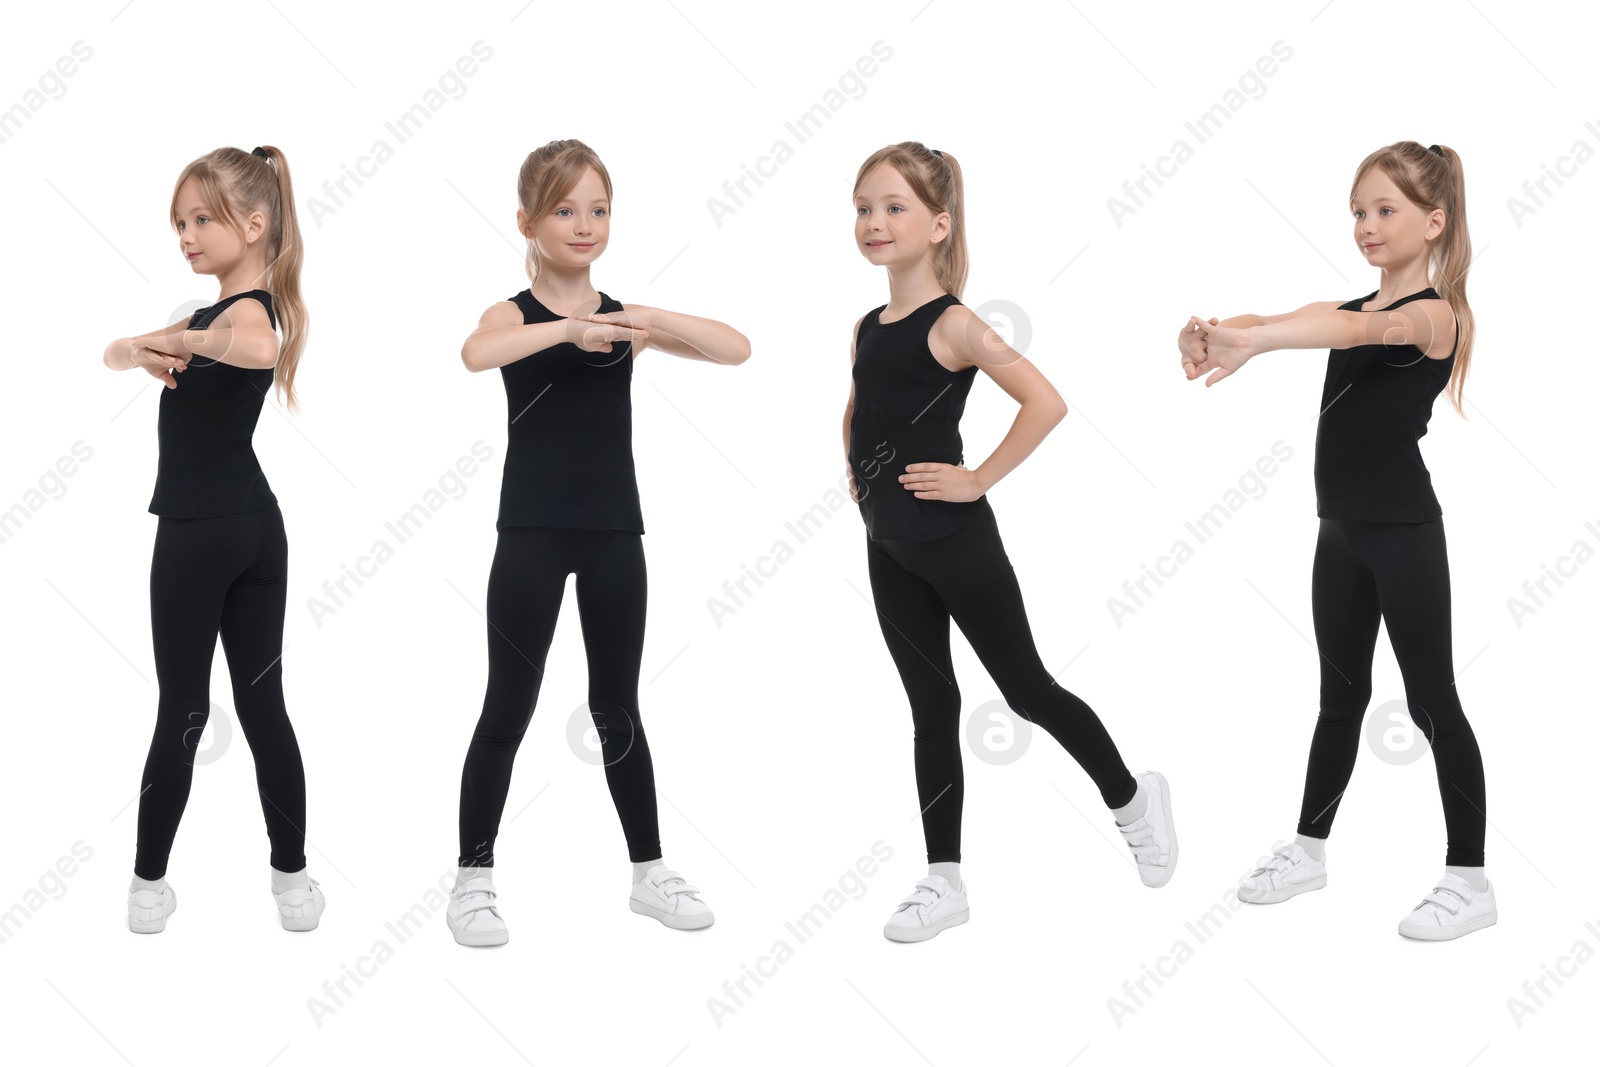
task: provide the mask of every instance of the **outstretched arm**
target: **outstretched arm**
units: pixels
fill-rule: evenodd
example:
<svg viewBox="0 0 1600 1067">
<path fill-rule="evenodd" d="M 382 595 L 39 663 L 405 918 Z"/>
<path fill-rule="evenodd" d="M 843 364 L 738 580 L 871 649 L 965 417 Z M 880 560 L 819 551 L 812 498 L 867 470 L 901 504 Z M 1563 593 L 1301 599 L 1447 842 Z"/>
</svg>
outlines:
<svg viewBox="0 0 1600 1067">
<path fill-rule="evenodd" d="M 748 359 L 751 350 L 749 340 L 741 333 L 723 322 L 644 305 L 624 304 L 621 312 L 599 313 L 587 317 L 591 322 L 623 325 L 648 332 L 646 337 L 634 344 L 635 358 L 652 347 L 679 357 L 727 365 L 738 365 Z"/>
<path fill-rule="evenodd" d="M 1215 325 L 1193 317 L 1184 329 L 1198 334 L 1198 347 L 1194 339 L 1180 340 L 1186 374 L 1191 380 L 1206 373 L 1208 387 L 1233 373 L 1257 354 L 1280 349 L 1347 349 L 1365 345 L 1413 345 L 1426 354 L 1453 338 L 1453 317 L 1445 301 L 1423 300 L 1388 311 L 1361 312 L 1332 309 L 1282 317 L 1242 327 L 1229 325 L 1233 320 Z"/>
</svg>

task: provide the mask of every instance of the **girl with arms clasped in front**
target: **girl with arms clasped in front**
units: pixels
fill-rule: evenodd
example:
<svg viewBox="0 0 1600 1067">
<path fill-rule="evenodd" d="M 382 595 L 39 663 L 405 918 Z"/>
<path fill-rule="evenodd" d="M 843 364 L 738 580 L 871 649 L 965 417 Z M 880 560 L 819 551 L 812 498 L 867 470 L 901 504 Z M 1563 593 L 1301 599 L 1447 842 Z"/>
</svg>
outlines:
<svg viewBox="0 0 1600 1067">
<path fill-rule="evenodd" d="M 629 909 L 681 930 L 707 927 L 714 917 L 695 887 L 662 862 L 653 769 L 637 696 L 646 614 L 646 577 L 642 518 L 633 462 L 630 387 L 634 360 L 649 349 L 713 364 L 740 364 L 750 355 L 747 338 L 723 323 L 642 305 L 622 304 L 592 287 L 589 270 L 609 238 L 612 189 L 604 164 L 582 141 L 562 139 L 528 154 L 519 174 L 517 224 L 527 241 L 530 287 L 488 307 L 462 349 L 463 362 L 473 372 L 499 367 L 508 399 L 508 444 L 487 600 L 489 679 L 480 717 L 468 748 L 461 778 L 458 871 L 446 918 L 458 944 L 492 946 L 509 940 L 493 881 L 496 839 L 518 747 L 533 714 L 568 575 L 573 572 L 588 667 L 589 709 L 602 739 L 606 778 L 634 867 Z"/>
<path fill-rule="evenodd" d="M 1321 673 L 1320 710 L 1310 749 L 1297 835 L 1240 885 L 1240 899 L 1271 904 L 1327 885 L 1325 841 L 1353 770 L 1372 687 L 1371 666 L 1381 617 L 1401 671 L 1409 712 L 1433 752 L 1448 836 L 1445 870 L 1432 890 L 1398 925 L 1401 935 L 1422 940 L 1450 940 L 1497 922 L 1494 891 L 1484 872 L 1485 780 L 1479 745 L 1460 705 L 1452 662 L 1450 586 L 1442 512 L 1419 448 L 1436 396 L 1448 385 L 1457 412 L 1473 346 L 1473 320 L 1464 289 L 1471 256 L 1461 159 L 1450 149 L 1404 141 L 1377 150 L 1358 166 L 1350 193 L 1356 243 L 1369 263 L 1380 270 L 1380 288 L 1362 298 L 1312 303 L 1285 315 L 1189 321 L 1179 336 L 1185 375 L 1213 385 L 1262 352 L 1288 348 L 1330 348 L 1316 439 L 1314 476 L 1320 524 L 1312 568 L 1312 612 Z"/>
<path fill-rule="evenodd" d="M 1007 557 L 986 492 L 1025 459 L 1067 412 L 1066 404 L 1040 370 L 1004 343 L 960 299 L 968 270 L 961 171 L 952 155 L 904 141 L 876 151 L 860 166 L 854 189 L 856 246 L 869 263 L 886 269 L 890 301 L 862 316 L 851 333 L 852 388 L 842 427 L 852 489 L 865 523 L 869 575 L 880 627 L 912 707 L 916 780 L 930 871 L 890 916 L 883 933 L 894 941 L 922 941 L 969 919 L 969 906 L 959 864 L 963 786 L 959 694 L 951 661 L 948 625 L 953 618 L 1014 711 L 1049 732 L 1089 773 L 1132 851 L 1141 880 L 1151 888 L 1168 884 L 1178 856 L 1167 782 L 1158 771 L 1132 776 L 1095 711 L 1056 683 L 1035 647 L 1016 576 Z M 1011 429 L 987 460 L 972 470 L 964 467 L 958 422 L 979 368 L 1021 405 Z"/>
<path fill-rule="evenodd" d="M 324 908 L 323 894 L 305 868 L 306 790 L 301 756 L 282 693 L 282 643 L 287 591 L 287 542 L 282 515 L 250 443 L 266 394 L 273 386 L 295 409 L 294 376 L 306 341 L 307 313 L 299 292 L 301 245 L 288 166 L 277 147 L 253 149 L 220 148 L 190 163 L 179 176 L 169 213 L 192 272 L 215 277 L 221 286 L 218 301 L 161 330 L 110 343 L 103 361 L 114 370 L 141 368 L 161 381 L 158 476 L 149 511 L 159 516 L 150 576 L 152 634 L 160 694 L 155 729 L 142 777 L 136 858 L 128 902 L 129 927 L 137 933 L 159 933 L 176 907 L 176 894 L 165 879 L 168 858 L 190 791 L 195 753 L 210 712 L 209 675 L 220 632 L 240 725 L 251 748 L 271 849 L 271 886 L 284 929 L 315 929 Z"/>
</svg>

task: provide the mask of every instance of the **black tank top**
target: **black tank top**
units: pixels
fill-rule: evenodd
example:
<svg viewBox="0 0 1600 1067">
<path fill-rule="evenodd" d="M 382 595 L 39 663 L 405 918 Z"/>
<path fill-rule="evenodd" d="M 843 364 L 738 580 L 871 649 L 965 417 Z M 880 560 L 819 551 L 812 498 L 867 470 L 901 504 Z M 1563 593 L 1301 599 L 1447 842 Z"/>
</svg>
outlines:
<svg viewBox="0 0 1600 1067">
<path fill-rule="evenodd" d="M 644 533 L 631 444 L 631 382 L 633 359 L 630 342 L 614 342 L 611 352 L 588 352 L 568 341 L 501 366 L 508 404 L 508 439 L 497 528 L 533 526 L 623 530 Z M 526 325 L 564 318 L 544 306 L 526 289 L 509 299 L 520 307 Z M 623 304 L 601 293 L 599 312 L 621 312 Z"/>
<path fill-rule="evenodd" d="M 985 496 L 969 503 L 919 499 L 898 480 L 908 464 L 923 462 L 963 463 L 963 451 L 959 423 L 977 368 L 952 373 L 932 356 L 927 339 L 934 323 L 946 308 L 961 301 L 948 293 L 887 324 L 878 320 L 886 304 L 867 313 L 859 326 L 853 370 L 855 397 L 849 431 L 849 461 L 856 480 L 861 514 L 869 536 L 875 540 L 931 540 L 956 531 L 990 507 Z"/>
<path fill-rule="evenodd" d="M 1330 351 L 1315 444 L 1314 477 L 1319 518 L 1405 522 L 1428 521 L 1443 514 L 1417 443 L 1425 433 L 1435 399 L 1451 377 L 1456 345 L 1445 359 L 1427 358 L 1415 344 L 1372 344 Z M 1414 300 L 1440 298 L 1431 286 L 1371 312 L 1388 311 Z M 1358 310 L 1377 293 L 1342 304 L 1339 310 Z"/>
<path fill-rule="evenodd" d="M 277 503 L 252 448 L 252 437 L 265 398 L 273 383 L 274 368 L 246 368 L 194 354 L 186 369 L 176 374 L 177 388 L 162 387 L 158 419 L 159 458 L 157 479 L 149 512 L 167 518 L 194 518 L 241 514 L 262 510 Z M 274 330 L 277 326 L 271 294 L 259 289 L 232 295 L 191 314 L 189 329 L 206 329 L 225 308 L 241 298 L 255 298 L 265 306 Z"/>
</svg>

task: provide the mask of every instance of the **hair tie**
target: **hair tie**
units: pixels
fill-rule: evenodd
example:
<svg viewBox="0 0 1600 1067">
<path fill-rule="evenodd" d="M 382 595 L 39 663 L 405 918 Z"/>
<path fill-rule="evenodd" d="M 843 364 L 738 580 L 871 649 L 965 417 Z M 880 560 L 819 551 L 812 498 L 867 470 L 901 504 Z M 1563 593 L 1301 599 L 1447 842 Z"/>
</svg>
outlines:
<svg viewBox="0 0 1600 1067">
<path fill-rule="evenodd" d="M 936 150 L 932 150 L 933 154 L 942 158 L 943 158 L 943 154 L 940 150 L 934 149 Z"/>
<path fill-rule="evenodd" d="M 1439 145 L 1434 144 L 1429 146 L 1429 150 L 1442 157 L 1443 153 Z"/>
<path fill-rule="evenodd" d="M 257 146 L 252 151 L 252 155 L 260 157 L 264 159 L 270 158 L 268 153 L 261 147 Z"/>
</svg>

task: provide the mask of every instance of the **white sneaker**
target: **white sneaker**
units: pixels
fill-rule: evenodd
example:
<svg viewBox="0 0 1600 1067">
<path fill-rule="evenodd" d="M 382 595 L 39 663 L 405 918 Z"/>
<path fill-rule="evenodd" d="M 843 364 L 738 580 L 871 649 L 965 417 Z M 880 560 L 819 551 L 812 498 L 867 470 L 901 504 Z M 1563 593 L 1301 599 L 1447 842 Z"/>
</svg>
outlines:
<svg viewBox="0 0 1600 1067">
<path fill-rule="evenodd" d="M 959 887 L 955 887 L 943 876 L 931 875 L 919 880 L 914 891 L 900 902 L 884 927 L 885 938 L 901 942 L 916 942 L 930 939 L 945 929 L 968 922 L 970 914 L 964 879 Z"/>
<path fill-rule="evenodd" d="M 137 933 L 158 933 L 164 930 L 167 917 L 176 910 L 176 892 L 162 879 L 160 891 L 145 889 L 130 892 L 128 899 L 128 924 L 131 931 Z"/>
<path fill-rule="evenodd" d="M 282 889 L 274 887 L 273 892 L 282 927 L 286 930 L 301 932 L 315 929 L 325 908 L 326 901 L 317 881 L 307 876 Z"/>
<path fill-rule="evenodd" d="M 1409 938 L 1434 941 L 1453 939 L 1497 923 L 1497 910 L 1492 884 L 1484 891 L 1475 890 L 1467 881 L 1452 873 L 1445 873 L 1433 889 L 1399 925 L 1399 934 Z"/>
<path fill-rule="evenodd" d="M 1117 825 L 1133 853 L 1141 880 L 1147 887 L 1158 888 L 1168 883 L 1174 871 L 1179 852 L 1172 816 L 1170 790 L 1164 775 L 1156 771 L 1148 771 L 1134 776 L 1147 793 L 1146 812 L 1129 825 Z"/>
<path fill-rule="evenodd" d="M 1281 902 L 1301 893 L 1325 887 L 1327 883 L 1326 864 L 1314 858 L 1300 845 L 1293 842 L 1276 847 L 1272 859 L 1265 865 L 1256 869 L 1241 882 L 1237 895 L 1240 900 L 1252 903 L 1267 904 Z"/>
<path fill-rule="evenodd" d="M 497 894 L 492 881 L 493 867 L 475 867 L 471 868 L 458 868 L 458 876 L 447 907 L 446 919 L 456 942 L 462 946 L 479 947 L 502 945 L 509 941 L 508 929 L 496 906 Z"/>
<path fill-rule="evenodd" d="M 629 901 L 630 911 L 656 918 L 666 926 L 676 929 L 699 929 L 711 926 L 714 918 L 709 906 L 696 895 L 700 890 L 687 882 L 679 873 L 660 863 L 647 868 L 644 877 L 633 885 Z"/>
</svg>

